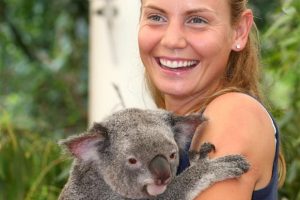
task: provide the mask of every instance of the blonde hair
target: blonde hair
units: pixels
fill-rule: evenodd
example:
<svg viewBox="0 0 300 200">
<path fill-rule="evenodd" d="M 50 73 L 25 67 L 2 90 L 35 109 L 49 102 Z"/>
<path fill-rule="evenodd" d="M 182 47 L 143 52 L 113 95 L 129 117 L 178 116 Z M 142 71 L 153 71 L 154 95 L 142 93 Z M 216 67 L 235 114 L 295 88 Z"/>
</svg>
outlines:
<svg viewBox="0 0 300 200">
<path fill-rule="evenodd" d="M 194 109 L 195 111 L 204 110 L 207 105 L 214 99 L 218 96 L 230 92 L 239 92 L 246 93 L 252 96 L 260 101 L 264 101 L 260 89 L 260 54 L 259 56 L 260 49 L 259 44 L 258 31 L 256 25 L 254 24 L 248 37 L 248 41 L 245 47 L 242 51 L 238 52 L 232 51 L 229 57 L 227 68 L 225 71 L 223 84 L 222 88 L 210 96 L 206 97 L 206 101 L 199 107 Z M 236 25 L 239 21 L 242 14 L 247 8 L 247 0 L 229 0 L 229 3 L 231 11 L 231 20 L 232 26 Z M 145 78 L 147 87 L 155 103 L 158 108 L 165 108 L 165 103 L 164 98 L 162 94 L 154 84 L 148 75 L 147 71 L 145 71 Z M 279 186 L 282 186 L 284 182 L 286 174 L 286 169 L 285 160 L 282 152 L 280 149 L 279 156 L 278 166 L 279 180 Z"/>
</svg>

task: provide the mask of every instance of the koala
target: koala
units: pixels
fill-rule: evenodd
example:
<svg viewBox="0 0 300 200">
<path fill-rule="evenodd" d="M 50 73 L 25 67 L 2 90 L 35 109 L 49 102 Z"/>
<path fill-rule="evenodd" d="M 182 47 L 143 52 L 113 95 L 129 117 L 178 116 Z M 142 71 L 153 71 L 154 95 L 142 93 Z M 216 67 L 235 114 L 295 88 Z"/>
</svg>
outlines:
<svg viewBox="0 0 300 200">
<path fill-rule="evenodd" d="M 177 168 L 179 164 L 180 153 L 191 139 L 197 127 L 207 119 L 201 114 L 194 114 L 186 116 L 179 116 L 167 111 L 159 109 L 151 110 L 132 108 L 128 108 L 115 113 L 108 117 L 100 123 L 95 123 L 86 133 L 68 138 L 60 141 L 59 143 L 74 159 L 69 178 L 60 195 L 58 200 L 112 200 L 145 199 L 168 200 L 192 200 L 202 191 L 214 183 L 222 180 L 239 177 L 248 170 L 250 166 L 246 159 L 240 155 L 230 155 L 213 159 L 208 158 L 208 153 L 214 150 L 214 145 L 209 143 L 204 143 L 199 152 L 191 152 L 190 160 L 191 164 L 187 169 L 180 174 L 176 175 Z"/>
</svg>

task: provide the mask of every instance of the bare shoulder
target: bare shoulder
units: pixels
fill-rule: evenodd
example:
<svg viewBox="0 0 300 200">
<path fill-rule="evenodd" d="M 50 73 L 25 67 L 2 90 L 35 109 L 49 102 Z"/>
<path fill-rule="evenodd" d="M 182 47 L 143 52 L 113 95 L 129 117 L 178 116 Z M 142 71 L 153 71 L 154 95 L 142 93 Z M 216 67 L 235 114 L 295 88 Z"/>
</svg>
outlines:
<svg viewBox="0 0 300 200">
<path fill-rule="evenodd" d="M 254 98 L 248 95 L 240 93 L 227 93 L 217 98 L 208 105 L 204 113 L 204 114 L 208 119 L 208 126 L 203 135 L 203 139 L 206 138 L 212 140 L 218 144 L 220 148 L 225 148 L 223 153 L 227 153 L 225 151 L 241 153 L 247 155 L 253 154 L 257 157 L 264 154 L 260 153 L 257 155 L 258 151 L 262 151 L 267 152 L 270 148 L 270 146 L 274 146 L 274 131 L 271 119 L 265 108 Z"/>
<path fill-rule="evenodd" d="M 234 92 L 231 93 L 228 93 L 220 96 L 215 99 L 207 106 L 206 113 L 212 114 L 216 112 L 222 112 L 227 111 L 223 114 L 235 114 L 235 115 L 231 117 L 238 117 L 245 114 L 251 114 L 256 116 L 256 118 L 261 117 L 267 116 L 267 113 L 265 109 L 261 104 L 261 103 L 254 98 L 246 94 Z"/>
<path fill-rule="evenodd" d="M 241 144 L 240 150 L 246 150 L 240 153 L 247 153 L 249 150 L 252 151 L 253 147 L 262 143 L 263 142 L 269 142 L 268 138 L 273 140 L 271 141 L 274 142 L 274 131 L 271 119 L 268 113 L 261 103 L 252 97 L 248 95 L 240 93 L 228 93 L 218 97 L 208 105 L 204 113 L 207 117 L 211 126 L 209 127 L 217 132 L 212 134 L 220 139 L 219 135 L 228 138 L 234 139 L 235 141 L 230 142 L 230 145 L 237 143 L 236 140 Z M 250 142 L 256 142 L 255 144 L 248 143 Z M 225 138 L 221 139 L 223 142 Z M 257 143 L 259 139 L 260 143 Z M 264 147 L 263 143 L 261 147 Z"/>
<path fill-rule="evenodd" d="M 224 196 L 224 192 L 228 195 L 228 199 L 243 199 L 242 196 L 246 199 L 250 199 L 254 188 L 255 189 L 260 189 L 267 185 L 271 177 L 273 161 L 275 153 L 275 142 L 274 130 L 270 116 L 264 107 L 255 99 L 248 95 L 240 93 L 228 93 L 218 97 L 211 102 L 207 107 L 204 114 L 208 119 L 208 122 L 204 130 L 194 138 L 193 144 L 199 144 L 205 141 L 208 141 L 216 145 L 216 152 L 210 156 L 217 157 L 232 154 L 241 154 L 245 156 L 251 164 L 251 170 L 237 180 L 231 180 L 218 183 L 199 196 L 199 200 L 208 198 L 213 199 L 217 199 Z M 223 195 L 223 196 L 212 198 L 218 193 Z M 225 191 L 236 191 L 233 193 L 229 193 Z"/>
</svg>

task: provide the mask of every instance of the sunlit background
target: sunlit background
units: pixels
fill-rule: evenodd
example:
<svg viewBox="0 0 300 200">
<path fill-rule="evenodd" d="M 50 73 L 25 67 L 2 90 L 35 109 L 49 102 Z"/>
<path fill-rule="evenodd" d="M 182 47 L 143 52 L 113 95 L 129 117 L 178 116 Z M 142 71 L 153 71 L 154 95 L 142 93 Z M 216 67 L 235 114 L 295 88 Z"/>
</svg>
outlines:
<svg viewBox="0 0 300 200">
<path fill-rule="evenodd" d="M 138 57 L 137 36 L 139 9 L 139 0 L 25 0 L 0 0 L 0 200 L 52 200 L 56 199 L 68 176 L 70 161 L 61 156 L 61 151 L 57 145 L 59 139 L 85 131 L 91 122 L 100 120 L 108 114 L 124 107 L 133 107 L 152 108 L 153 104 L 150 100 L 143 83 L 143 67 Z M 288 173 L 285 185 L 280 190 L 280 199 L 300 200 L 300 55 L 300 0 L 249 0 L 255 12 L 256 20 L 260 33 L 263 72 L 262 83 L 267 99 L 266 104 L 276 119 L 281 130 L 282 147 L 286 157 Z"/>
</svg>

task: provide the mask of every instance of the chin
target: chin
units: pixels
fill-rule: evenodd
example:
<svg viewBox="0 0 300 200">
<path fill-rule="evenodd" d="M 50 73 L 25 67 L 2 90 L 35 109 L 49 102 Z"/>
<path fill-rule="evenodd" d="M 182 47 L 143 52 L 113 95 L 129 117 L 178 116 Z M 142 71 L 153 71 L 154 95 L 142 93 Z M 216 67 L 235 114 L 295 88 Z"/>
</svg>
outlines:
<svg viewBox="0 0 300 200">
<path fill-rule="evenodd" d="M 182 97 L 192 94 L 185 88 L 173 88 L 167 87 L 169 88 L 159 88 L 159 89 L 164 95 L 173 96 Z"/>
</svg>

